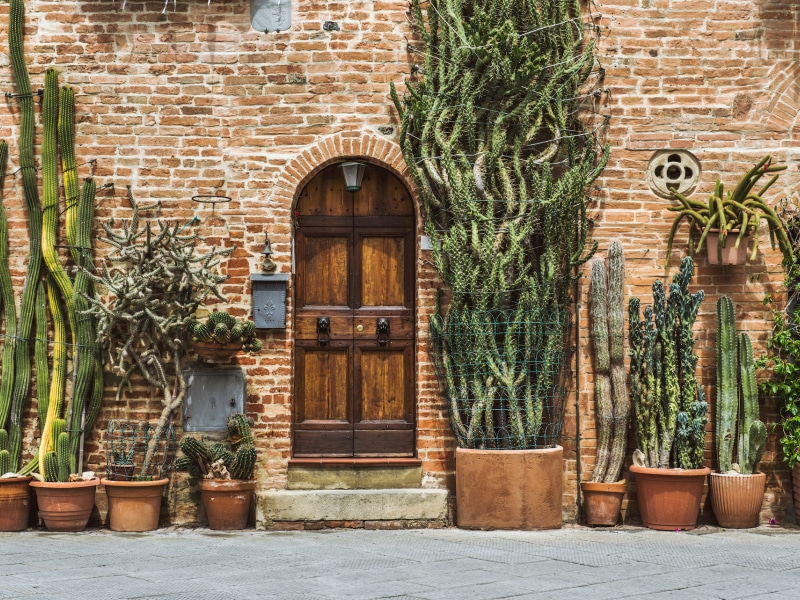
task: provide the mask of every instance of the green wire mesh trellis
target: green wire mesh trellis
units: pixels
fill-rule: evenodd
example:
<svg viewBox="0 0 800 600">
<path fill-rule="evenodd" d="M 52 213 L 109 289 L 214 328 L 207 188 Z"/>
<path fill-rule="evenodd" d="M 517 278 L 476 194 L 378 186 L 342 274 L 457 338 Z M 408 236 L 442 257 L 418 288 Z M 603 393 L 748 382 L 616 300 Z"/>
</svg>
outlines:
<svg viewBox="0 0 800 600">
<path fill-rule="evenodd" d="M 437 314 L 431 317 L 432 355 L 439 380 L 448 399 L 451 425 L 460 447 L 480 449 L 524 449 L 553 447 L 558 443 L 563 425 L 565 394 L 565 377 L 568 369 L 570 320 L 568 311 L 556 308 L 537 310 L 496 310 L 452 309 L 444 316 Z"/>
<path fill-rule="evenodd" d="M 162 479 L 171 468 L 175 454 L 176 440 L 174 429 L 171 424 L 156 438 L 157 426 L 147 421 L 132 421 L 120 419 L 109 419 L 105 437 L 106 447 L 106 475 L 110 480 L 125 481 L 146 481 Z M 145 456 L 150 447 L 154 447 L 153 456 L 146 471 L 142 471 Z"/>
</svg>

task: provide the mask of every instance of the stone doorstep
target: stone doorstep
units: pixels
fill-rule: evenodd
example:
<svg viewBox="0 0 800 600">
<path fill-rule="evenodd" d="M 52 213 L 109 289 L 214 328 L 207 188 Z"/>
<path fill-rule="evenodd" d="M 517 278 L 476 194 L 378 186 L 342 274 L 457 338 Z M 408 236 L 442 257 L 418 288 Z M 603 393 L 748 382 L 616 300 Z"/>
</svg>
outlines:
<svg viewBox="0 0 800 600">
<path fill-rule="evenodd" d="M 444 489 L 431 489 L 409 488 L 410 489 L 304 490 L 261 491 L 256 493 L 256 528 L 261 530 L 270 528 L 275 521 L 301 522 L 316 521 L 445 521 L 448 514 L 448 491 Z"/>
<path fill-rule="evenodd" d="M 320 467 L 304 466 L 290 466 L 288 472 L 287 490 L 340 490 L 363 489 L 396 489 L 417 488 L 421 487 L 422 473 L 421 467 L 378 467 L 364 468 L 344 466 L 338 467 Z"/>
</svg>

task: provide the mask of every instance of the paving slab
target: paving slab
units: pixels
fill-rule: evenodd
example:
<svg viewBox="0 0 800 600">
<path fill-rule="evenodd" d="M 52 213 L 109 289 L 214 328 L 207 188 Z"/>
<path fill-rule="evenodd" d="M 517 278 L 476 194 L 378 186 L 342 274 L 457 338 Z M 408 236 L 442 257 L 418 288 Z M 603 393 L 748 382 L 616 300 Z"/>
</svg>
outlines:
<svg viewBox="0 0 800 600">
<path fill-rule="evenodd" d="M 191 600 L 320 600 L 339 598 L 357 600 L 540 599 L 667 598 L 796 600 L 800 582 L 800 530 L 771 527 L 735 531 L 706 527 L 690 532 L 657 532 L 640 528 L 595 529 L 568 527 L 560 530 L 537 532 L 485 532 L 454 529 L 377 531 L 361 530 L 211 532 L 204 529 L 164 529 L 144 534 L 122 534 L 98 529 L 76 534 L 53 534 L 36 530 L 0 534 L 0 599 L 61 599 L 65 598 Z"/>
</svg>

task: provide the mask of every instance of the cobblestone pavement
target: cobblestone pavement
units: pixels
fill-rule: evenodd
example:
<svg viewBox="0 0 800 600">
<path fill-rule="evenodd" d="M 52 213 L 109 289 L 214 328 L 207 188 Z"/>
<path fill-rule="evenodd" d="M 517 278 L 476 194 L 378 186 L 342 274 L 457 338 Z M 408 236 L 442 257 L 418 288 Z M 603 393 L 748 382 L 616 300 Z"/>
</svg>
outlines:
<svg viewBox="0 0 800 600">
<path fill-rule="evenodd" d="M 76 534 L 57 534 L 38 531 L 0 534 L 0 598 L 117 599 L 151 598 L 168 599 L 372 599 L 383 598 L 432 600 L 518 598 L 545 599 L 663 598 L 710 599 L 755 598 L 796 600 L 800 594 L 800 531 L 775 528 L 735 531 L 701 528 L 692 532 L 658 532 L 637 528 L 602 530 L 567 528 L 548 532 L 477 532 L 454 529 L 386 531 L 352 530 L 223 533 L 199 529 L 164 530 L 141 534 L 122 534 L 99 529 Z"/>
</svg>

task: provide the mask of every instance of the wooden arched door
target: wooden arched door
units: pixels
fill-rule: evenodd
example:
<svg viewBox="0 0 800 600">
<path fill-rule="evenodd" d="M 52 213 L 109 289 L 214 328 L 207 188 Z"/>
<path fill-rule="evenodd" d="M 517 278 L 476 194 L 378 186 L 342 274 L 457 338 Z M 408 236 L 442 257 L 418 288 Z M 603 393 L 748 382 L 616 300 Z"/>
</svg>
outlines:
<svg viewBox="0 0 800 600">
<path fill-rule="evenodd" d="M 367 164 L 360 192 L 346 192 L 341 169 L 335 164 L 318 173 L 303 190 L 296 207 L 295 352 L 293 430 L 293 453 L 295 457 L 413 457 L 415 452 L 414 354 L 415 332 L 414 304 L 415 292 L 415 222 L 412 200 L 403 183 L 387 170 Z"/>
</svg>

